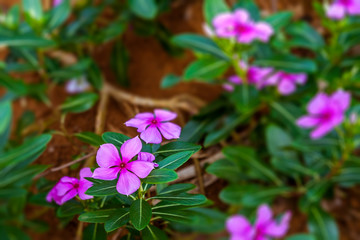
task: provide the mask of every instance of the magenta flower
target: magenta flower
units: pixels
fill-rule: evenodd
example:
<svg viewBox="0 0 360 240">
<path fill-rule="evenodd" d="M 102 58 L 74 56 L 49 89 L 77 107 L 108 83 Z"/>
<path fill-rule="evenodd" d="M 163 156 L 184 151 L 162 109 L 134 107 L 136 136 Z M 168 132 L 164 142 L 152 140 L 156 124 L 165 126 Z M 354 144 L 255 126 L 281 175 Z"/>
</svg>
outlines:
<svg viewBox="0 0 360 240">
<path fill-rule="evenodd" d="M 62 0 L 53 0 L 53 7 L 55 7 L 62 3 L 64 1 Z"/>
<path fill-rule="evenodd" d="M 58 183 L 52 188 L 46 197 L 46 200 L 49 202 L 55 201 L 59 205 L 61 205 L 78 195 L 80 199 L 85 200 L 93 198 L 93 196 L 88 195 L 84 193 L 94 184 L 84 178 L 93 176 L 90 168 L 83 168 L 80 172 L 80 179 L 70 177 L 66 176 L 62 177 Z"/>
<path fill-rule="evenodd" d="M 109 180 L 113 180 L 119 177 L 116 187 L 117 191 L 121 194 L 130 195 L 139 189 L 141 182 L 139 178 L 146 178 L 154 168 L 154 164 L 148 154 L 143 153 L 139 155 L 141 159 L 135 160 L 130 162 L 134 157 L 140 153 L 142 146 L 141 141 L 138 136 L 124 142 L 120 149 L 121 157 L 120 157 L 118 149 L 112 144 L 104 144 L 100 146 L 96 156 L 96 161 L 100 167 L 95 169 L 92 177 L 96 179 Z M 140 160 L 145 159 L 147 160 Z"/>
<path fill-rule="evenodd" d="M 296 85 L 298 84 L 302 85 L 306 83 L 307 79 L 307 75 L 303 73 L 289 73 L 281 71 L 279 71 L 274 74 L 267 79 L 265 85 L 276 85 L 278 90 L 280 94 L 285 95 L 289 95 L 296 91 Z"/>
<path fill-rule="evenodd" d="M 297 120 L 297 125 L 303 128 L 315 128 L 310 135 L 312 139 L 316 139 L 320 138 L 325 135 L 343 122 L 345 113 L 351 102 L 351 94 L 342 90 L 338 90 L 330 96 L 324 93 L 318 93 L 310 102 L 307 107 L 308 115 L 302 117 Z"/>
<path fill-rule="evenodd" d="M 154 113 L 150 113 L 146 112 L 137 114 L 134 118 L 126 122 L 125 125 L 131 127 L 136 127 L 137 131 L 141 133 L 140 135 L 141 139 L 148 143 L 160 144 L 162 140 L 162 136 L 168 140 L 172 139 L 176 139 L 180 137 L 181 127 L 173 123 L 167 122 L 176 118 L 178 114 L 165 110 L 155 109 Z"/>
<path fill-rule="evenodd" d="M 284 236 L 288 230 L 291 216 L 291 212 L 286 212 L 279 223 L 275 220 L 273 218 L 271 209 L 266 205 L 261 205 L 257 211 L 257 218 L 253 227 L 248 220 L 243 216 L 239 215 L 235 215 L 229 218 L 226 223 L 226 227 L 231 236 L 229 240 L 266 240 L 270 238 L 280 238 Z"/>
<path fill-rule="evenodd" d="M 344 18 L 346 14 L 353 15 L 360 15 L 360 0 L 335 0 L 331 5 L 326 8 L 326 13 L 328 17 L 332 19 L 339 20 Z"/>
<path fill-rule="evenodd" d="M 238 9 L 233 13 L 222 13 L 216 16 L 213 21 L 214 28 L 216 33 L 218 37 L 227 38 L 235 38 L 240 43 L 248 44 L 255 40 L 259 40 L 263 42 L 268 42 L 270 38 L 273 33 L 273 28 L 268 24 L 264 22 L 254 23 L 250 18 L 249 14 L 246 10 L 242 9 Z"/>
</svg>

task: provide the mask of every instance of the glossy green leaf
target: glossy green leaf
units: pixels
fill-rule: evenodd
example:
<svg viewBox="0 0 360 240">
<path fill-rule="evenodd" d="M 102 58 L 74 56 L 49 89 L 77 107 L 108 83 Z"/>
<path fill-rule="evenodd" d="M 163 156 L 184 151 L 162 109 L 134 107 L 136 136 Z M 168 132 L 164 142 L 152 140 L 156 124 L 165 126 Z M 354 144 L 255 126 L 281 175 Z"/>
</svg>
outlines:
<svg viewBox="0 0 360 240">
<path fill-rule="evenodd" d="M 83 213 L 83 205 L 79 202 L 74 200 L 70 200 L 59 207 L 57 211 L 57 216 L 60 217 L 67 217 L 76 215 L 81 213 L 82 211 Z"/>
<path fill-rule="evenodd" d="M 142 239 L 145 240 L 167 240 L 168 238 L 165 232 L 156 227 L 152 225 L 148 225 L 142 232 Z"/>
<path fill-rule="evenodd" d="M 110 132 L 106 132 L 102 135 L 102 139 L 107 143 L 110 143 L 118 147 L 122 147 L 121 146 L 125 141 L 130 139 L 131 138 L 127 136 L 119 133 Z"/>
<path fill-rule="evenodd" d="M 221 159 L 216 161 L 206 168 L 207 172 L 216 176 L 219 178 L 227 180 L 231 182 L 237 182 L 246 179 L 245 173 L 241 171 L 238 165 L 237 165 L 233 162 L 227 159 Z"/>
<path fill-rule="evenodd" d="M 50 13 L 50 19 L 47 24 L 47 27 L 50 31 L 58 27 L 64 23 L 69 16 L 71 11 L 70 2 L 70 0 L 62 0 L 60 4 L 53 8 Z"/>
<path fill-rule="evenodd" d="M 229 67 L 229 63 L 226 61 L 221 60 L 212 58 L 204 58 L 197 60 L 190 64 L 186 69 L 184 75 L 184 80 L 191 80 L 196 79 L 205 80 L 210 81 L 208 80 L 213 80 L 220 76 L 224 74 L 224 73 Z"/>
<path fill-rule="evenodd" d="M 68 97 L 63 104 L 62 104 L 60 108 L 63 113 L 79 113 L 84 112 L 92 108 L 98 99 L 98 95 L 94 93 L 82 93 L 74 96 Z"/>
<path fill-rule="evenodd" d="M 177 84 L 181 81 L 181 77 L 177 76 L 173 74 L 169 74 L 165 76 L 164 76 L 161 81 L 161 88 L 169 88 Z"/>
<path fill-rule="evenodd" d="M 182 223 L 191 223 L 192 218 L 191 217 L 191 213 L 185 210 L 164 209 L 163 209 L 160 209 L 153 212 L 153 213 L 155 216 L 159 216 L 168 221 Z"/>
<path fill-rule="evenodd" d="M 193 151 L 193 154 L 201 149 L 201 146 L 190 143 L 177 141 L 175 142 L 171 142 L 160 147 L 155 153 L 155 154 L 159 154 L 166 157 L 167 156 L 180 152 L 189 151 Z"/>
<path fill-rule="evenodd" d="M 173 203 L 177 203 L 188 206 L 192 206 L 197 205 L 204 204 L 206 201 L 207 200 L 205 196 L 200 194 L 193 194 L 183 193 L 173 194 L 169 193 L 171 194 L 158 194 L 157 196 L 151 197 L 154 199 L 158 199 L 164 201 L 172 202 Z"/>
<path fill-rule="evenodd" d="M 27 16 L 30 20 L 31 21 L 41 22 L 43 19 L 43 15 L 42 4 L 40 0 L 22 0 L 23 10 L 25 12 L 26 18 Z"/>
<path fill-rule="evenodd" d="M 196 186 L 193 184 L 185 183 L 182 183 L 178 184 L 174 184 L 166 187 L 159 192 L 159 194 L 177 194 L 182 192 L 186 192 L 195 188 Z"/>
<path fill-rule="evenodd" d="M 266 128 L 266 140 L 267 148 L 270 154 L 275 157 L 283 158 L 289 160 L 289 161 L 296 160 L 297 158 L 296 152 L 295 152 L 291 150 L 287 150 L 286 147 L 288 147 L 292 144 L 293 140 L 291 136 L 285 131 L 281 128 L 275 125 L 268 125 Z"/>
<path fill-rule="evenodd" d="M 286 28 L 286 31 L 291 37 L 290 41 L 287 41 L 287 44 L 294 47 L 302 47 L 310 49 L 315 50 L 321 49 L 325 44 L 325 42 L 321 35 L 315 30 L 312 26 L 305 22 L 296 22 L 298 23 L 293 23 Z"/>
<path fill-rule="evenodd" d="M 184 48 L 188 48 L 201 53 L 209 54 L 215 57 L 225 60 L 229 61 L 229 57 L 217 46 L 215 42 L 208 38 L 199 35 L 191 34 L 182 34 L 174 37 L 173 37 L 171 41 L 176 45 Z"/>
<path fill-rule="evenodd" d="M 106 181 L 104 180 L 99 183 L 94 183 L 92 187 L 89 188 L 86 192 L 86 194 L 94 196 L 105 196 L 118 194 L 117 190 L 116 189 L 117 180 L 110 181 Z"/>
<path fill-rule="evenodd" d="M 95 223 L 91 223 L 85 228 L 83 232 L 83 236 L 82 240 L 107 240 L 107 235 L 104 229 L 104 225 L 103 224 Z"/>
<path fill-rule="evenodd" d="M 256 4 L 254 0 L 241 0 L 236 3 L 234 7 L 236 9 L 241 8 L 246 10 L 250 13 L 251 19 L 256 20 L 256 21 L 260 19 L 260 10 Z"/>
<path fill-rule="evenodd" d="M 288 237 L 284 239 L 286 240 L 316 240 L 315 236 L 308 234 L 297 234 L 295 235 L 290 236 Z"/>
<path fill-rule="evenodd" d="M 117 82 L 121 85 L 126 87 L 129 86 L 128 72 L 129 58 L 129 54 L 125 47 L 121 41 L 117 41 L 114 45 L 112 51 L 110 65 L 112 70 L 115 74 Z"/>
<path fill-rule="evenodd" d="M 293 16 L 293 13 L 289 11 L 282 11 L 284 12 L 279 12 L 269 16 L 264 20 L 271 25 L 274 29 L 276 31 L 289 24 Z"/>
<path fill-rule="evenodd" d="M 128 3 L 132 12 L 136 15 L 141 18 L 147 19 L 151 19 L 155 18 L 156 15 L 158 10 L 157 7 L 156 1 L 154 0 L 128 0 Z"/>
<path fill-rule="evenodd" d="M 34 35 L 29 34 L 27 35 L 19 35 L 8 37 L 10 36 L 0 36 L 0 46 L 15 47 L 35 47 L 42 48 L 51 47 L 55 45 L 54 41 L 39 37 Z"/>
<path fill-rule="evenodd" d="M 95 89 L 99 90 L 102 88 L 103 84 L 103 80 L 102 73 L 98 65 L 97 65 L 93 60 L 91 64 L 88 69 L 86 75 L 89 82 Z"/>
<path fill-rule="evenodd" d="M 318 239 L 335 240 L 339 240 L 339 231 L 336 223 L 333 217 L 328 214 L 322 210 L 320 206 L 312 206 L 308 211 L 308 227 L 311 233 L 315 235 L 317 240 Z"/>
<path fill-rule="evenodd" d="M 154 169 L 144 180 L 143 178 L 143 182 L 150 184 L 157 184 L 170 182 L 175 180 L 179 177 L 178 176 L 174 170 L 168 169 Z"/>
<path fill-rule="evenodd" d="M 312 73 L 317 71 L 317 67 L 316 63 L 312 60 L 308 59 L 299 58 L 292 55 L 288 55 L 280 56 L 282 55 L 278 55 L 267 59 L 260 59 L 255 61 L 254 63 L 255 65 L 278 68 L 277 69 L 289 72 L 303 72 Z"/>
<path fill-rule="evenodd" d="M 181 166 L 190 159 L 194 152 L 192 151 L 185 151 L 183 152 L 179 152 L 169 156 L 159 162 L 158 161 L 159 167 L 159 169 L 165 168 L 166 169 L 170 169 L 174 170 Z"/>
<path fill-rule="evenodd" d="M 147 202 L 143 199 L 136 199 L 138 200 L 134 201 L 130 207 L 130 219 L 133 226 L 139 231 L 145 228 L 149 223 L 152 216 L 152 212 L 151 207 L 148 202 Z"/>
<path fill-rule="evenodd" d="M 21 197 L 25 196 L 27 193 L 28 192 L 24 189 L 20 188 L 1 188 L 0 191 L 0 199 L 5 199 Z"/>
<path fill-rule="evenodd" d="M 204 14 L 206 21 L 209 26 L 212 26 L 213 19 L 218 15 L 221 13 L 228 12 L 230 12 L 230 10 L 227 4 L 224 0 L 205 0 L 203 7 Z"/>
<path fill-rule="evenodd" d="M 104 209 L 106 210 L 101 210 L 86 212 L 80 215 L 78 218 L 79 221 L 93 223 L 104 223 L 111 218 L 116 211 L 116 209 Z"/>
<path fill-rule="evenodd" d="M 9 101 L 0 101 L 0 136 L 6 132 L 11 125 L 12 113 L 12 109 L 11 102 Z"/>
<path fill-rule="evenodd" d="M 73 134 L 81 141 L 87 143 L 94 146 L 99 146 L 105 143 L 101 136 L 98 135 L 92 132 L 79 132 L 81 133 Z"/>
<path fill-rule="evenodd" d="M 42 165 L 31 165 L 33 166 L 28 166 L 24 169 L 20 169 L 13 171 L 12 171 L 4 177 L 4 178 L 0 183 L 0 188 L 2 188 L 12 184 L 19 184 L 20 181 L 27 181 L 24 183 L 27 183 L 36 175 L 42 172 L 48 168 L 48 166 Z"/>
<path fill-rule="evenodd" d="M 123 208 L 125 209 L 118 209 L 114 212 L 112 213 L 110 218 L 105 222 L 105 230 L 108 232 L 115 230 L 129 222 L 130 218 L 130 213 L 128 208 Z"/>
</svg>

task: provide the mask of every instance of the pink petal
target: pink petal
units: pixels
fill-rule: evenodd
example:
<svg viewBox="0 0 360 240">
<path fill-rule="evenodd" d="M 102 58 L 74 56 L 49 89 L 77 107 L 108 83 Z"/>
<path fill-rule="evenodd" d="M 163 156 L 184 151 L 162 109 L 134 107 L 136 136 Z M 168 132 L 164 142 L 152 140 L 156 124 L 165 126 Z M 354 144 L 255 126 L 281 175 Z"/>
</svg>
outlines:
<svg viewBox="0 0 360 240">
<path fill-rule="evenodd" d="M 91 172 L 90 168 L 84 168 L 80 170 L 80 179 L 84 179 L 86 177 L 90 177 L 92 176 L 92 172 Z"/>
<path fill-rule="evenodd" d="M 307 75 L 303 73 L 298 73 L 300 74 L 293 74 L 294 77 L 296 82 L 297 83 L 302 85 L 306 83 L 307 79 Z"/>
<path fill-rule="evenodd" d="M 120 176 L 118 182 L 116 186 L 117 191 L 121 194 L 126 195 L 130 195 L 139 189 L 141 183 L 139 178 L 134 174 L 124 169 L 120 172 Z"/>
<path fill-rule="evenodd" d="M 157 120 L 161 121 L 159 122 L 170 121 L 176 118 L 177 116 L 177 114 L 173 112 L 165 110 L 159 109 L 155 109 L 154 112 Z"/>
<path fill-rule="evenodd" d="M 140 134 L 141 139 L 145 141 L 147 144 L 150 143 L 158 144 L 161 143 L 162 139 L 161 135 L 159 131 L 156 126 L 152 126 L 151 124 L 145 131 Z"/>
<path fill-rule="evenodd" d="M 292 213 L 288 212 L 286 213 L 285 213 L 281 220 L 282 221 L 278 224 L 277 222 L 273 221 L 264 229 L 264 233 L 268 236 L 275 238 L 280 238 L 284 236 L 287 232 L 289 228 L 289 223 L 291 218 L 291 214 Z"/>
<path fill-rule="evenodd" d="M 61 178 L 59 182 L 61 183 L 65 183 L 76 184 L 78 181 L 78 179 L 76 178 L 65 176 Z"/>
<path fill-rule="evenodd" d="M 255 27 L 256 27 L 257 37 L 260 41 L 264 42 L 268 42 L 271 36 L 273 35 L 274 31 L 271 25 L 268 24 L 264 22 L 259 22 L 261 23 L 257 23 Z"/>
<path fill-rule="evenodd" d="M 350 93 L 347 92 L 340 89 L 334 93 L 333 94 L 330 98 L 331 99 L 331 103 L 336 104 L 341 110 L 345 111 L 350 105 L 351 100 L 351 96 Z"/>
<path fill-rule="evenodd" d="M 127 170 L 128 170 L 134 173 L 139 177 L 142 178 L 146 178 L 154 168 L 154 164 L 151 162 L 141 161 L 137 160 L 131 162 L 126 165 Z"/>
<path fill-rule="evenodd" d="M 120 163 L 121 162 L 118 150 L 113 144 L 108 143 L 106 144 L 101 145 L 98 151 L 96 156 L 96 160 L 99 166 L 103 168 L 109 168 L 113 166 L 118 166 Z"/>
<path fill-rule="evenodd" d="M 312 114 L 321 114 L 324 109 L 325 109 L 327 105 L 330 100 L 328 96 L 324 93 L 318 93 L 310 102 L 307 107 L 307 111 Z"/>
<path fill-rule="evenodd" d="M 360 1 L 358 0 L 352 0 L 348 6 L 347 5 L 346 9 L 350 16 L 351 15 L 359 15 L 360 13 Z"/>
<path fill-rule="evenodd" d="M 93 174 L 92 177 L 96 179 L 107 180 L 113 180 L 117 178 L 119 171 L 120 173 L 120 169 L 119 167 L 115 167 L 113 168 L 97 168 L 95 169 Z"/>
<path fill-rule="evenodd" d="M 155 160 L 155 156 L 153 154 L 146 152 L 140 152 L 138 156 L 138 160 L 140 161 L 144 161 L 153 162 Z"/>
<path fill-rule="evenodd" d="M 233 15 L 237 22 L 242 23 L 249 21 L 250 19 L 249 13 L 246 10 L 242 9 L 237 9 L 234 13 Z"/>
<path fill-rule="evenodd" d="M 59 206 L 60 205 L 61 205 L 73 198 L 77 195 L 77 191 L 76 189 L 72 189 L 68 192 L 61 198 Z"/>
<path fill-rule="evenodd" d="M 248 220 L 244 217 L 240 215 L 234 215 L 227 219 L 226 224 L 226 228 L 228 232 L 232 235 L 236 235 L 249 236 L 249 238 L 252 234 L 252 227 Z"/>
<path fill-rule="evenodd" d="M 240 34 L 237 38 L 237 40 L 239 43 L 248 44 L 254 41 L 257 37 L 256 32 L 254 31 L 248 31 L 246 32 L 240 33 Z"/>
<path fill-rule="evenodd" d="M 53 7 L 55 7 L 62 3 L 63 0 L 54 0 L 53 3 Z"/>
<path fill-rule="evenodd" d="M 83 200 L 92 199 L 93 197 L 93 196 L 85 194 L 85 192 L 94 184 L 86 180 L 84 180 L 80 182 L 80 185 L 78 189 L 78 194 L 79 198 Z"/>
<path fill-rule="evenodd" d="M 235 25 L 235 21 L 233 15 L 230 13 L 222 13 L 218 15 L 213 19 L 213 24 L 215 29 L 216 35 L 220 37 L 226 37 L 224 38 L 234 37 L 235 35 L 234 27 Z"/>
<path fill-rule="evenodd" d="M 326 14 L 330 19 L 339 20 L 344 18 L 345 16 L 345 7 L 344 9 L 343 5 L 337 3 L 333 3 L 335 4 L 332 4 L 326 8 Z"/>
<path fill-rule="evenodd" d="M 279 82 L 278 87 L 279 94 L 280 93 L 283 95 L 289 95 L 295 91 L 296 89 L 296 87 L 295 83 L 285 79 L 283 79 Z"/>
<path fill-rule="evenodd" d="M 136 119 L 149 120 L 155 119 L 154 118 L 154 114 L 149 112 L 144 112 L 146 113 L 140 113 L 135 116 Z"/>
<path fill-rule="evenodd" d="M 316 118 L 317 117 L 308 116 L 304 116 L 300 118 L 296 121 L 297 125 L 303 128 L 308 128 L 313 127 L 319 124 L 320 123 L 320 119 Z"/>
<path fill-rule="evenodd" d="M 170 139 L 176 139 L 180 137 L 181 131 L 181 127 L 173 123 L 168 122 L 166 123 L 162 123 L 159 125 L 159 129 L 161 133 L 164 137 L 165 138 L 169 140 Z"/>
<path fill-rule="evenodd" d="M 271 208 L 267 205 L 264 204 L 260 206 L 257 211 L 257 218 L 255 224 L 255 228 L 257 229 L 261 229 L 265 227 L 272 218 L 272 212 Z"/>
<path fill-rule="evenodd" d="M 135 137 L 124 142 L 120 149 L 122 160 L 122 162 L 126 162 L 125 163 L 129 161 L 141 151 L 142 147 L 142 143 L 138 136 Z"/>
<path fill-rule="evenodd" d="M 225 84 L 222 85 L 223 89 L 228 92 L 233 92 L 234 90 L 234 86 L 230 84 L 225 83 Z"/>
<path fill-rule="evenodd" d="M 310 137 L 313 139 L 318 139 L 322 137 L 328 133 L 332 131 L 335 126 L 333 124 L 329 123 L 322 123 L 320 126 L 311 132 Z"/>
<path fill-rule="evenodd" d="M 238 85 L 242 83 L 242 79 L 238 76 L 237 75 L 233 75 L 229 77 L 228 80 L 229 82 L 234 84 Z"/>
<path fill-rule="evenodd" d="M 264 85 L 268 86 L 269 85 L 277 85 L 280 79 L 280 74 L 281 73 L 277 72 L 273 74 L 268 77 L 265 81 Z"/>
<path fill-rule="evenodd" d="M 148 122 L 149 120 L 133 118 L 134 119 L 131 119 L 126 122 L 125 121 L 125 125 L 129 127 L 133 127 L 138 128 L 138 132 L 140 132 L 144 131 L 149 124 Z"/>
</svg>

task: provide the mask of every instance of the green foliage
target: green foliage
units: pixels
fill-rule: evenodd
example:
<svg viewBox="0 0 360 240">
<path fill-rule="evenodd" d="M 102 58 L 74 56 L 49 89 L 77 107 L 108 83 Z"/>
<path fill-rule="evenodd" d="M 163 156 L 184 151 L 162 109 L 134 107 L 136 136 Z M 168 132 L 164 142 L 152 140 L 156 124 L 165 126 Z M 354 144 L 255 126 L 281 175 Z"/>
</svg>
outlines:
<svg viewBox="0 0 360 240">
<path fill-rule="evenodd" d="M 79 113 L 84 112 L 92 108 L 92 107 L 96 102 L 98 99 L 98 95 L 94 93 L 84 93 L 69 97 L 68 97 L 65 101 L 61 106 L 60 108 L 63 113 Z"/>
</svg>

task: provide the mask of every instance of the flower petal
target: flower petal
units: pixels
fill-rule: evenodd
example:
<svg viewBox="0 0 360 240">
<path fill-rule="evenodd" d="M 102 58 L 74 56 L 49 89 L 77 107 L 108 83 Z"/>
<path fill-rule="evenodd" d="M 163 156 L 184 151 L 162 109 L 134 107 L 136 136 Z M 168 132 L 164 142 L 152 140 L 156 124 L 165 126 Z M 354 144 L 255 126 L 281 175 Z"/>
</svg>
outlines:
<svg viewBox="0 0 360 240">
<path fill-rule="evenodd" d="M 124 142 L 120 149 L 121 154 L 122 162 L 126 162 L 125 163 L 129 161 L 141 151 L 142 147 L 142 143 L 138 136 L 135 137 Z"/>
<path fill-rule="evenodd" d="M 335 4 L 332 4 L 326 8 L 326 14 L 328 18 L 336 20 L 339 20 L 344 18 L 346 13 L 346 10 L 343 5 L 342 5 L 338 3 L 333 3 Z"/>
<path fill-rule="evenodd" d="M 147 120 L 151 120 L 154 119 L 154 114 L 149 112 L 145 112 L 143 113 L 139 113 L 134 117 L 137 119 Z"/>
<path fill-rule="evenodd" d="M 243 216 L 239 215 L 234 215 L 227 219 L 226 224 L 226 228 L 228 232 L 232 235 L 241 235 L 245 237 L 246 236 L 251 236 L 252 234 L 252 227 L 248 220 Z"/>
<path fill-rule="evenodd" d="M 257 218 L 255 223 L 255 227 L 257 230 L 260 229 L 264 228 L 269 221 L 271 221 L 272 217 L 272 211 L 270 207 L 268 205 L 264 204 L 260 206 L 257 211 Z"/>
<path fill-rule="evenodd" d="M 99 166 L 103 168 L 109 168 L 113 166 L 118 166 L 120 163 L 121 162 L 118 150 L 113 144 L 108 143 L 100 146 L 99 150 L 97 151 L 96 160 Z"/>
<path fill-rule="evenodd" d="M 271 36 L 273 35 L 274 31 L 271 25 L 268 24 L 264 22 L 260 22 L 255 25 L 256 29 L 257 37 L 260 41 L 264 42 L 268 42 Z"/>
<path fill-rule="evenodd" d="M 282 221 L 278 224 L 276 221 L 272 221 L 269 225 L 268 224 L 264 230 L 264 233 L 268 236 L 275 238 L 280 238 L 284 236 L 287 232 L 289 228 L 289 224 L 291 217 L 291 212 L 286 212 L 288 213 L 285 213 L 281 220 Z"/>
<path fill-rule="evenodd" d="M 239 76 L 235 75 L 233 75 L 229 77 L 228 80 L 229 82 L 234 84 L 238 85 L 242 84 L 242 80 Z"/>
<path fill-rule="evenodd" d="M 181 131 L 181 127 L 173 123 L 167 122 L 168 123 L 163 123 L 159 125 L 159 129 L 161 133 L 164 137 L 165 138 L 169 140 L 170 139 L 176 139 L 180 137 Z"/>
<path fill-rule="evenodd" d="M 142 119 L 132 118 L 134 119 L 131 119 L 126 122 L 125 121 L 125 125 L 129 127 L 133 127 L 137 128 L 138 132 L 140 132 L 144 131 L 149 124 L 148 121 L 150 120 Z"/>
<path fill-rule="evenodd" d="M 130 195 L 136 191 L 138 189 L 139 189 L 141 183 L 139 178 L 134 174 L 124 169 L 120 172 L 120 176 L 116 186 L 117 191 L 121 194 L 126 195 Z"/>
<path fill-rule="evenodd" d="M 138 156 L 138 160 L 140 161 L 144 161 L 153 162 L 155 160 L 155 156 L 153 154 L 146 152 L 140 152 Z"/>
<path fill-rule="evenodd" d="M 304 128 L 310 128 L 315 126 L 319 124 L 320 123 L 320 119 L 316 118 L 317 117 L 308 116 L 304 116 L 297 119 L 296 124 L 301 127 Z"/>
<path fill-rule="evenodd" d="M 345 111 L 350 105 L 351 100 L 351 96 L 350 93 L 347 92 L 340 89 L 334 93 L 332 95 L 330 98 L 332 103 L 336 104 L 342 111 Z"/>
<path fill-rule="evenodd" d="M 242 23 L 246 22 L 250 20 L 250 16 L 248 12 L 246 10 L 242 9 L 239 9 L 235 11 L 233 15 L 237 22 Z"/>
<path fill-rule="evenodd" d="M 85 194 L 85 193 L 93 184 L 93 183 L 86 180 L 82 180 L 84 181 L 80 181 L 80 182 L 78 190 L 78 194 L 79 198 L 83 200 L 92 199 L 93 197 L 93 196 Z"/>
<path fill-rule="evenodd" d="M 144 140 L 147 144 L 150 143 L 158 144 L 161 143 L 162 139 L 161 135 L 159 131 L 156 126 L 152 126 L 151 124 L 144 132 L 142 132 L 140 136 L 142 140 Z"/>
<path fill-rule="evenodd" d="M 77 195 L 77 191 L 76 189 L 72 189 L 68 192 L 61 198 L 59 206 L 60 205 L 61 205 L 73 198 Z"/>
<path fill-rule="evenodd" d="M 154 112 L 157 120 L 161 122 L 166 121 L 170 121 L 176 118 L 177 116 L 177 114 L 173 112 L 161 109 L 155 109 Z"/>
<path fill-rule="evenodd" d="M 91 169 L 89 168 L 84 168 L 80 170 L 80 178 L 81 180 L 85 178 L 86 177 L 91 177 L 92 175 Z"/>
<path fill-rule="evenodd" d="M 118 174 L 119 173 L 121 169 L 119 167 L 115 167 L 113 168 L 96 168 L 93 173 L 92 178 L 104 180 L 113 180 L 117 178 Z"/>
<path fill-rule="evenodd" d="M 213 19 L 213 23 L 215 30 L 217 36 L 226 38 L 233 37 L 234 37 L 236 33 L 235 32 L 234 30 L 235 22 L 234 16 L 230 13 L 222 13 L 218 15 Z"/>
<path fill-rule="evenodd" d="M 231 84 L 226 83 L 222 85 L 223 89 L 228 92 L 233 92 L 235 88 L 233 88 L 235 87 Z"/>
<path fill-rule="evenodd" d="M 322 137 L 333 130 L 334 126 L 335 128 L 334 124 L 328 123 L 322 123 L 319 127 L 312 131 L 310 135 L 311 138 L 314 139 L 318 139 Z"/>
<path fill-rule="evenodd" d="M 154 163 L 150 162 L 136 160 L 131 162 L 126 165 L 127 170 L 128 170 L 136 174 L 138 177 L 142 178 L 146 178 L 154 168 Z"/>
<path fill-rule="evenodd" d="M 312 114 L 318 114 L 322 113 L 322 112 L 327 105 L 329 101 L 329 97 L 324 93 L 318 93 L 309 103 L 307 107 L 307 111 Z"/>
<path fill-rule="evenodd" d="M 293 76 L 295 80 L 295 82 L 302 85 L 306 83 L 307 79 L 307 75 L 303 73 L 299 73 L 297 74 L 293 74 Z"/>
<path fill-rule="evenodd" d="M 279 94 L 280 93 L 283 95 L 289 95 L 295 91 L 296 90 L 296 86 L 295 82 L 290 81 L 285 79 L 283 79 L 279 82 L 278 87 Z"/>
</svg>

